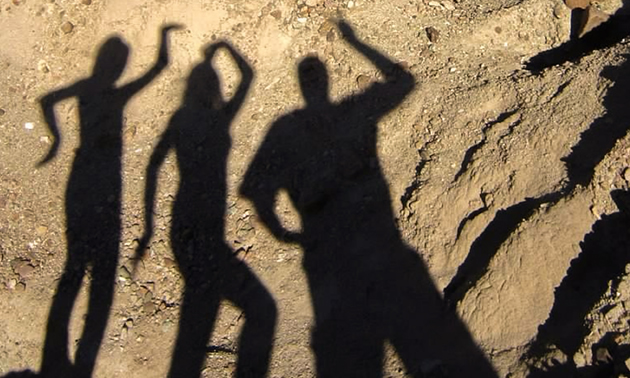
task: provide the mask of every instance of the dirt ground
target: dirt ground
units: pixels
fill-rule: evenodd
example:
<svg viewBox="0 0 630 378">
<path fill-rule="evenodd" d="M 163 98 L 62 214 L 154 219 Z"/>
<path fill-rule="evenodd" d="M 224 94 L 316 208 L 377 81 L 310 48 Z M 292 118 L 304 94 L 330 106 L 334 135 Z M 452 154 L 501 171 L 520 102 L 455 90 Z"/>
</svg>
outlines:
<svg viewBox="0 0 630 378">
<path fill-rule="evenodd" d="M 165 376 L 246 377 L 239 365 L 248 358 L 243 334 L 252 334 L 260 355 L 269 352 L 263 337 L 247 325 L 269 333 L 273 344 L 268 363 L 268 377 L 404 377 L 408 376 L 613 377 L 630 376 L 630 204 L 630 48 L 621 0 L 602 0 L 592 5 L 616 17 L 612 27 L 570 43 L 572 11 L 560 0 L 417 1 L 331 0 L 200 1 L 186 0 L 3 0 L 0 9 L 0 300 L 0 374 L 42 369 L 44 356 L 62 366 L 66 357 L 79 366 L 82 347 L 94 377 L 161 377 Z M 309 55 L 326 65 L 331 106 L 308 111 L 298 77 L 298 64 Z M 155 185 L 154 233 L 144 250 L 146 183 Z M 340 119 L 324 141 L 300 133 L 312 119 Z M 197 238 L 194 230 L 172 231 L 181 217 L 207 223 L 216 233 Z M 205 338 L 205 327 L 213 330 L 205 348 L 177 349 L 175 338 Z M 181 136 L 166 149 L 170 127 L 178 121 L 192 130 L 186 142 Z M 225 251 L 226 266 L 202 263 L 205 247 Z M 212 113 L 216 93 L 203 92 L 205 82 L 220 85 L 220 97 L 231 107 Z M 159 56 L 161 28 L 169 23 L 182 25 L 168 32 L 168 62 Z M 352 131 L 363 122 L 375 127 L 372 146 Z M 186 208 L 177 205 L 184 182 L 212 193 L 190 192 Z M 273 170 L 278 150 L 297 157 L 282 161 L 292 177 Z M 181 321 L 184 288 L 198 302 L 189 306 L 190 319 Z M 203 51 L 224 40 L 211 59 L 219 80 L 211 75 Z M 275 231 L 260 208 L 266 204 L 277 217 L 284 234 Z M 205 100 L 208 117 L 194 113 L 193 96 Z M 49 129 L 42 106 L 57 120 L 59 139 Z M 109 72 L 117 83 L 105 92 L 95 89 Z M 364 312 L 363 294 L 370 300 L 381 324 Z M 53 345 L 64 340 L 68 313 L 68 353 Z M 197 131 L 202 123 L 224 125 L 224 130 Z M 109 123 L 113 129 L 94 134 L 88 126 Z M 61 141 L 55 156 L 40 164 L 57 141 Z M 134 271 L 137 247 L 147 252 Z M 97 334 L 99 318 L 106 327 L 101 341 Z M 341 166 L 329 175 L 328 159 Z M 181 373 L 171 366 L 181 354 Z M 68 371 L 47 376 L 82 376 Z M 345 19 L 357 38 L 339 24 Z M 476 369 L 492 365 L 494 373 Z M 372 48 L 386 56 L 375 59 Z M 106 299 L 113 286 L 113 304 Z"/>
</svg>

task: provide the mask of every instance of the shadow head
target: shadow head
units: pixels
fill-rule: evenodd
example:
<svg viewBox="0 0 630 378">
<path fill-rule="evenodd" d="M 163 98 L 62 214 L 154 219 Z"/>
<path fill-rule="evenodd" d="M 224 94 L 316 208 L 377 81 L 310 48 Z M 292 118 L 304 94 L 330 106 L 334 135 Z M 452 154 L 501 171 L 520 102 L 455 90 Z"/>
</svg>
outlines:
<svg viewBox="0 0 630 378">
<path fill-rule="evenodd" d="M 204 52 L 204 60 L 193 68 L 188 78 L 186 90 L 184 96 L 184 100 L 185 104 L 206 107 L 214 109 L 219 109 L 223 107 L 224 103 L 220 88 L 220 80 L 218 75 L 212 65 L 212 61 L 213 53 Z"/>
<path fill-rule="evenodd" d="M 304 99 L 307 105 L 312 105 L 325 103 L 329 102 L 328 94 L 329 86 L 329 82 L 328 73 L 325 64 L 318 58 L 314 56 L 308 56 L 301 61 L 298 66 L 298 75 L 301 91 Z"/>
<path fill-rule="evenodd" d="M 114 36 L 109 38 L 100 48 L 93 68 L 92 78 L 101 86 L 111 86 L 120 78 L 126 66 L 129 54 L 129 48 L 125 42 L 118 36 Z"/>
</svg>

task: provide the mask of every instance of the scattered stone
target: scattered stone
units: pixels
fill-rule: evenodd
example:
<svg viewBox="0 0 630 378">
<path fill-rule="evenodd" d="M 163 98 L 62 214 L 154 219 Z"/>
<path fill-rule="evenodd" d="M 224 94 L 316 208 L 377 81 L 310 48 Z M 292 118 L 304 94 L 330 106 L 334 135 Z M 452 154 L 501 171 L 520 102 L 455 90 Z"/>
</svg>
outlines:
<svg viewBox="0 0 630 378">
<path fill-rule="evenodd" d="M 281 19 L 282 13 L 280 10 L 275 10 L 273 11 L 269 14 L 277 20 Z"/>
<path fill-rule="evenodd" d="M 176 261 L 170 258 L 166 257 L 164 259 L 164 266 L 168 268 L 176 268 L 177 266 L 177 265 Z"/>
<path fill-rule="evenodd" d="M 366 75 L 359 75 L 356 80 L 358 88 L 361 90 L 365 90 L 366 89 L 370 86 L 371 82 L 370 78 Z"/>
<path fill-rule="evenodd" d="M 12 264 L 15 274 L 19 275 L 21 279 L 26 279 L 30 277 L 35 270 L 35 266 L 31 265 L 29 261 L 21 260 L 14 260 Z"/>
<path fill-rule="evenodd" d="M 18 282 L 15 288 L 16 291 L 21 292 L 25 291 L 26 287 L 26 284 L 23 282 Z"/>
<path fill-rule="evenodd" d="M 431 43 L 437 43 L 440 34 L 438 30 L 433 27 L 427 27 L 425 30 L 427 37 Z"/>
<path fill-rule="evenodd" d="M 48 65 L 44 60 L 40 60 L 38 63 L 38 70 L 43 73 L 47 73 L 50 72 L 49 66 Z"/>
<path fill-rule="evenodd" d="M 36 228 L 36 231 L 38 235 L 44 237 L 48 230 L 48 227 L 41 225 Z"/>
<path fill-rule="evenodd" d="M 607 348 L 603 347 L 599 347 L 596 351 L 595 357 L 595 361 L 598 363 L 607 364 L 611 362 L 613 360 Z"/>
<path fill-rule="evenodd" d="M 92 4 L 92 0 L 82 0 L 82 2 L 81 0 L 82 4 L 86 5 L 90 5 Z"/>
<path fill-rule="evenodd" d="M 333 22 L 329 20 L 325 20 L 321 25 L 318 30 L 319 34 L 323 36 L 327 36 L 329 32 L 333 31 L 335 28 L 335 26 Z"/>
<path fill-rule="evenodd" d="M 17 6 L 21 5 L 23 2 L 23 0 L 12 0 L 12 3 Z"/>
<path fill-rule="evenodd" d="M 123 265 L 124 266 L 120 266 L 118 270 L 119 278 L 122 281 L 130 281 L 132 280 L 132 276 L 129 270 Z"/>
<path fill-rule="evenodd" d="M 581 9 L 585 9 L 590 6 L 590 0 L 565 0 L 565 2 L 566 6 L 573 10 L 577 8 Z"/>
<path fill-rule="evenodd" d="M 18 282 L 15 278 L 11 278 L 13 279 L 9 279 L 6 283 L 6 288 L 9 290 L 13 290 L 15 289 Z"/>
<path fill-rule="evenodd" d="M 0 116 L 4 115 L 6 112 L 4 109 L 0 108 Z"/>
<path fill-rule="evenodd" d="M 583 367 L 587 365 L 588 361 L 586 357 L 583 353 L 579 352 L 577 352 L 573 357 L 574 364 L 578 367 Z"/>
<path fill-rule="evenodd" d="M 442 1 L 441 4 L 444 8 L 450 11 L 454 11 L 456 8 L 454 4 L 450 1 L 444 0 L 446 1 Z"/>
<path fill-rule="evenodd" d="M 152 314 L 155 313 L 156 309 L 156 305 L 152 302 L 145 302 L 143 305 L 143 311 L 148 314 Z"/>
<path fill-rule="evenodd" d="M 592 6 L 588 6 L 582 16 L 581 25 L 578 32 L 578 38 L 582 37 L 589 32 L 608 20 L 610 16 L 607 14 Z"/>
<path fill-rule="evenodd" d="M 26 122 L 24 126 L 25 128 L 25 129 L 29 130 L 33 130 L 34 128 L 34 123 L 32 122 Z"/>
<path fill-rule="evenodd" d="M 349 9 L 353 8 L 355 4 L 354 1 L 349 1 L 347 4 L 347 8 Z"/>
<path fill-rule="evenodd" d="M 320 0 L 306 0 L 305 3 L 306 5 L 310 7 L 314 7 L 318 5 L 319 1 Z"/>
<path fill-rule="evenodd" d="M 494 29 L 495 33 L 500 34 L 502 33 L 502 28 L 500 26 L 496 26 Z"/>
<path fill-rule="evenodd" d="M 336 37 L 334 30 L 331 30 L 326 36 L 326 40 L 329 42 L 333 42 L 335 39 L 335 35 Z"/>
<path fill-rule="evenodd" d="M 68 34 L 72 32 L 74 28 L 74 26 L 71 22 L 67 21 L 61 25 L 61 29 L 64 34 Z"/>
<path fill-rule="evenodd" d="M 440 2 L 436 1 L 429 1 L 428 5 L 433 7 L 437 7 L 441 8 L 443 7 L 441 3 L 440 5 Z"/>
</svg>

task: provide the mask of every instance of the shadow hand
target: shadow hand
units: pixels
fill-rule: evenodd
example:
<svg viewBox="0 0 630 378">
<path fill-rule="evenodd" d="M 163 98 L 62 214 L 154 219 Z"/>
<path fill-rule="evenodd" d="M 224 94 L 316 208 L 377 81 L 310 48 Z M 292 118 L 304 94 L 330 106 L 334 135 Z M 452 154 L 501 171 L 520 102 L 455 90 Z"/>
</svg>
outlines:
<svg viewBox="0 0 630 378">
<path fill-rule="evenodd" d="M 338 20 L 337 22 L 337 26 L 342 37 L 343 38 L 347 40 L 352 40 L 356 39 L 356 36 L 353 29 L 352 28 L 349 23 L 348 23 L 344 20 Z"/>
</svg>

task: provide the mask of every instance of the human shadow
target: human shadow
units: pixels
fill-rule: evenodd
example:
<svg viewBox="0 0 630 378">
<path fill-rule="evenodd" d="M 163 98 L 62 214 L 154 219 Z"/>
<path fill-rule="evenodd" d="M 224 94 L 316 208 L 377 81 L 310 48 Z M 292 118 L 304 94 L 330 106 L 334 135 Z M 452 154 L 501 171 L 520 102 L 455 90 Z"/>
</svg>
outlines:
<svg viewBox="0 0 630 378">
<path fill-rule="evenodd" d="M 580 139 L 568 155 L 561 159 L 566 166 L 567 178 L 561 189 L 539 197 L 527 198 L 516 204 L 498 211 L 493 219 L 473 243 L 465 260 L 444 290 L 444 297 L 453 305 L 457 304 L 486 272 L 490 262 L 500 247 L 516 229 L 520 223 L 528 219 L 543 205 L 552 206 L 562 199 L 572 196 L 578 186 L 585 187 L 591 183 L 597 166 L 613 148 L 617 141 L 624 137 L 630 128 L 624 120 L 630 116 L 627 100 L 630 95 L 630 62 L 626 61 L 619 67 L 606 67 L 600 75 L 616 82 L 604 98 L 604 104 L 608 111 L 606 115 L 594 121 L 592 125 L 580 135 Z M 597 30 L 588 33 L 584 38 Z"/>
<path fill-rule="evenodd" d="M 118 259 L 121 225 L 121 158 L 123 147 L 123 112 L 128 101 L 151 82 L 168 65 L 167 36 L 173 25 L 161 28 L 161 40 L 157 61 L 143 76 L 125 85 L 117 86 L 116 82 L 124 71 L 129 53 L 129 48 L 119 36 L 110 37 L 100 48 L 93 69 L 92 75 L 69 86 L 49 93 L 40 99 L 45 120 L 54 138 L 50 150 L 40 164 L 46 164 L 56 156 L 61 140 L 54 109 L 55 104 L 67 98 L 77 97 L 79 105 L 80 129 L 80 144 L 75 153 L 65 195 L 67 260 L 51 306 L 47 324 L 40 375 L 46 377 L 91 377 L 105 330 L 114 294 L 115 276 Z M 68 349 L 68 330 L 71 313 L 84 277 L 89 269 L 90 283 L 88 308 L 81 336 L 72 363 Z"/>
<path fill-rule="evenodd" d="M 238 362 L 235 377 L 264 377 L 267 373 L 275 326 L 277 310 L 273 298 L 252 271 L 238 258 L 224 240 L 226 200 L 226 175 L 228 154 L 231 146 L 230 125 L 243 103 L 253 78 L 253 71 L 243 57 L 227 42 L 219 42 L 209 46 L 205 52 L 205 59 L 195 67 L 190 74 L 182 105 L 172 117 L 167 128 L 153 152 L 148 168 L 145 194 L 146 220 L 145 232 L 136 254 L 137 260 L 142 258 L 153 232 L 153 212 L 159 169 L 170 150 L 175 153 L 180 179 L 172 210 L 171 243 L 178 266 L 185 282 L 177 336 L 168 377 L 197 377 L 201 374 L 209 340 L 221 300 L 226 299 L 241 309 L 246 319 L 239 340 Z M 227 101 L 221 96 L 219 78 L 212 65 L 213 56 L 220 47 L 229 52 L 241 71 L 241 81 L 233 97 Z"/>
<path fill-rule="evenodd" d="M 630 35 L 630 15 L 627 14 L 630 9 L 630 1 L 624 0 L 622 7 L 605 22 L 578 38 L 576 34 L 577 24 L 576 20 L 580 19 L 584 10 L 576 9 L 572 12 L 572 26 L 571 39 L 557 47 L 540 53 L 533 57 L 526 63 L 525 68 L 533 72 L 539 72 L 547 68 L 569 62 L 576 61 L 594 51 L 610 47 L 620 42 L 625 38 Z"/>
<path fill-rule="evenodd" d="M 338 24 L 345 41 L 381 70 L 384 80 L 338 102 L 331 102 L 328 96 L 328 75 L 324 63 L 312 55 L 299 62 L 298 73 L 305 106 L 279 118 L 271 127 L 247 171 L 240 189 L 241 195 L 251 200 L 261 221 L 278 240 L 300 244 L 304 251 L 303 267 L 307 276 L 315 318 L 311 346 L 316 358 L 317 377 L 382 377 L 385 343 L 389 342 L 401 358 L 409 375 L 414 377 L 443 376 L 448 369 L 450 376 L 496 377 L 493 368 L 476 345 L 465 326 L 454 312 L 447 311 L 424 263 L 418 253 L 404 243 L 395 222 L 388 185 L 381 169 L 377 152 L 377 122 L 400 104 L 415 87 L 414 77 L 402 67 L 358 39 L 349 25 L 343 21 Z M 276 196 L 281 191 L 286 191 L 301 218 L 302 232 L 285 230 L 274 210 Z"/>
</svg>

